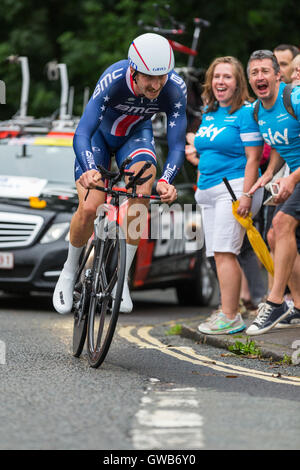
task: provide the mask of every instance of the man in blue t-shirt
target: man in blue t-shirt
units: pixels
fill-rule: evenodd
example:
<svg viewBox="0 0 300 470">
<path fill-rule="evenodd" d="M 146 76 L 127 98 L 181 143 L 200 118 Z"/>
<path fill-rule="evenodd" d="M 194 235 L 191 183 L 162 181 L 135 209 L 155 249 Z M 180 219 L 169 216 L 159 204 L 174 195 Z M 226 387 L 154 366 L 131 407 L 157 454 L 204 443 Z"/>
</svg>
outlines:
<svg viewBox="0 0 300 470">
<path fill-rule="evenodd" d="M 53 303 L 57 312 L 61 314 L 70 313 L 72 306 L 75 275 L 82 249 L 92 234 L 97 207 L 104 202 L 104 194 L 94 189 L 98 185 L 103 186 L 102 178 L 97 168 L 99 164 L 107 168 L 110 166 L 111 153 L 115 153 L 116 162 L 119 167 L 129 156 L 131 160 L 127 167 L 131 172 L 138 173 L 147 160 L 152 165 L 143 176 L 151 175 L 151 179 L 138 186 L 138 193 L 150 194 L 156 173 L 156 157 L 151 118 L 157 113 L 164 112 L 167 117 L 167 136 L 169 150 L 163 171 L 157 184 L 156 189 L 163 202 L 170 203 L 176 199 L 177 193 L 172 183 L 184 160 L 185 135 L 186 131 L 186 85 L 174 70 L 174 57 L 172 49 L 167 39 L 157 34 L 147 33 L 136 38 L 130 46 L 127 59 L 111 65 L 101 76 L 75 132 L 73 145 L 76 156 L 75 165 L 75 178 L 79 199 L 79 206 L 72 219 L 70 230 L 70 239 L 68 256 L 55 288 L 53 296 Z M 133 237 L 129 225 L 134 216 L 129 214 L 138 213 L 130 207 L 138 201 L 130 198 L 128 213 L 126 255 L 125 280 L 120 311 L 129 312 L 133 309 L 127 279 L 129 270 L 136 252 L 139 240 L 138 236 Z M 88 189 L 90 190 L 88 199 L 84 200 Z M 139 204 L 146 204 L 145 199 L 140 199 Z M 147 221 L 143 219 L 140 227 Z"/>
<path fill-rule="evenodd" d="M 288 112 L 283 101 L 283 90 L 286 85 L 280 81 L 280 69 L 276 57 L 271 51 L 265 50 L 254 51 L 250 57 L 247 69 L 250 85 L 260 102 L 258 110 L 258 123 L 260 131 L 266 143 L 276 150 L 272 152 L 267 170 L 249 192 L 253 194 L 256 190 L 269 182 L 280 165 L 285 161 L 290 169 L 290 175 L 277 179 L 278 193 L 274 200 L 278 206 L 273 221 L 275 236 L 274 269 L 274 280 L 272 288 L 265 303 L 260 304 L 257 317 L 247 330 L 246 333 L 250 335 L 258 335 L 266 332 L 276 325 L 280 327 L 291 327 L 300 322 L 300 256 L 298 252 L 296 239 L 300 234 L 300 88 L 295 88 L 291 95 L 291 104 L 296 117 L 294 117 Z M 286 284 L 288 284 L 294 300 L 294 307 L 289 307 L 283 300 Z"/>
</svg>

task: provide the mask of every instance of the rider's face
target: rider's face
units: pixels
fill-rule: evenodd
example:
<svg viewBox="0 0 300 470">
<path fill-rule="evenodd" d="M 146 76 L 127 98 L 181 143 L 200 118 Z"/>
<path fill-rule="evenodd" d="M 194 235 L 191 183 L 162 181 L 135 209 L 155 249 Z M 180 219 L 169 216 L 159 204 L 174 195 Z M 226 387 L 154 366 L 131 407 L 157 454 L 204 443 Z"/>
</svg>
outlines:
<svg viewBox="0 0 300 470">
<path fill-rule="evenodd" d="M 143 95 L 147 98 L 151 100 L 156 99 L 159 95 L 161 91 L 167 80 L 167 74 L 155 76 L 148 75 L 138 72 L 135 79 L 134 88 L 135 92 L 139 95 Z"/>
</svg>

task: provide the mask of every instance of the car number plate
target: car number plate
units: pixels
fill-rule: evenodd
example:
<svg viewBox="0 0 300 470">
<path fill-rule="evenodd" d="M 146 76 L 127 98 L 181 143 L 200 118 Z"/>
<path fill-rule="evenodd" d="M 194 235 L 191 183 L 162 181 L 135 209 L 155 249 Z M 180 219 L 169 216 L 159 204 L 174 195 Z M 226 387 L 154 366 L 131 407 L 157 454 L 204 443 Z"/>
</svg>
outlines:
<svg viewBox="0 0 300 470">
<path fill-rule="evenodd" d="M 7 252 L 0 252 L 0 269 L 13 269 L 14 267 L 14 257 L 13 253 Z"/>
</svg>

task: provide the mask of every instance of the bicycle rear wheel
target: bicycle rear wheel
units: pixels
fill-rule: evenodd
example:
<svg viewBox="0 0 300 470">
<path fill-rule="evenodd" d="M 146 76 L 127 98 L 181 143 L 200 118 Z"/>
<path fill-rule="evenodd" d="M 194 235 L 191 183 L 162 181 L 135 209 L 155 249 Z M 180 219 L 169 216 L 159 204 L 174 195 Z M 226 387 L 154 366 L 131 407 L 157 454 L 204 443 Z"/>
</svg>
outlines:
<svg viewBox="0 0 300 470">
<path fill-rule="evenodd" d="M 74 291 L 74 313 L 73 336 L 73 355 L 78 358 L 81 354 L 85 343 L 87 331 L 87 325 L 90 297 L 92 286 L 92 270 L 94 251 L 94 242 L 89 243 L 84 252 L 83 258 L 78 273 Z"/>
<path fill-rule="evenodd" d="M 88 326 L 87 343 L 89 364 L 95 368 L 99 367 L 104 360 L 108 352 L 114 333 L 118 317 L 125 276 L 126 250 L 126 241 L 121 227 L 114 221 L 107 226 L 107 236 L 104 241 L 99 240 L 96 246 L 94 268 L 94 274 L 88 318 Z"/>
</svg>

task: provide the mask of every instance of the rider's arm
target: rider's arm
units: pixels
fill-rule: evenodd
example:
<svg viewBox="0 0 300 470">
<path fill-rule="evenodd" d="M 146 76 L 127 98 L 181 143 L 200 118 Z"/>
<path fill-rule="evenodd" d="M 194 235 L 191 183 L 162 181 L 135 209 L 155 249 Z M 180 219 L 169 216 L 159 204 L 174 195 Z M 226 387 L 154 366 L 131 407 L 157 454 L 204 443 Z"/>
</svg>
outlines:
<svg viewBox="0 0 300 470">
<path fill-rule="evenodd" d="M 168 108 L 166 112 L 167 116 L 167 136 L 169 152 L 163 169 L 162 175 L 159 181 L 163 181 L 169 184 L 172 182 L 183 163 L 185 158 L 185 141 L 187 121 L 186 118 L 186 88 L 182 79 L 174 74 L 175 80 L 172 84 L 172 74 L 169 80 L 170 80 L 170 87 L 168 99 Z"/>
<path fill-rule="evenodd" d="M 95 88 L 93 95 L 89 101 L 81 118 L 75 133 L 73 143 L 74 150 L 78 161 L 83 171 L 85 172 L 92 169 L 97 169 L 94 159 L 91 143 L 91 139 L 96 130 L 100 125 L 112 95 L 118 86 L 119 80 L 123 75 L 125 69 L 121 61 L 108 68 L 101 76 Z"/>
<path fill-rule="evenodd" d="M 85 172 L 92 169 L 97 169 L 94 159 L 91 144 L 91 139 L 96 130 L 99 125 L 99 119 L 100 117 L 98 101 L 92 97 L 88 103 L 82 116 L 79 123 L 74 135 L 73 143 L 73 147 L 79 163 L 83 171 Z"/>
</svg>

